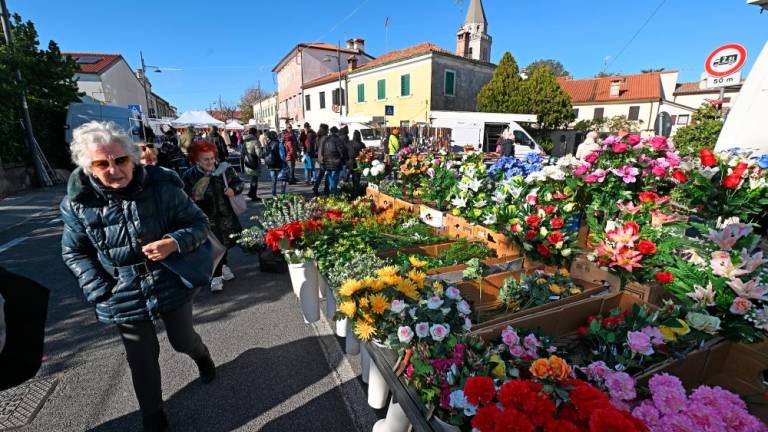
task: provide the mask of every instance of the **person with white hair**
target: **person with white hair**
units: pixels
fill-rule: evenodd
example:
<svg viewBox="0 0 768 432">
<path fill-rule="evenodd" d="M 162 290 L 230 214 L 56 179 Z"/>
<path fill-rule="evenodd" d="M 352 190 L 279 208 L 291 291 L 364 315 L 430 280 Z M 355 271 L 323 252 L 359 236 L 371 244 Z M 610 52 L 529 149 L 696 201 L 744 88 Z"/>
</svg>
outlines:
<svg viewBox="0 0 768 432">
<path fill-rule="evenodd" d="M 598 133 L 594 131 L 590 131 L 586 136 L 585 140 L 578 146 L 575 157 L 578 159 L 582 159 L 596 150 L 600 148 L 600 144 L 597 141 L 599 137 Z"/>
<path fill-rule="evenodd" d="M 159 347 L 154 321 L 162 318 L 171 346 L 177 351 L 186 354 L 196 362 L 202 383 L 210 383 L 215 378 L 215 366 L 206 346 L 192 326 L 192 299 L 196 291 L 187 280 L 178 275 L 164 260 L 174 254 L 186 254 L 197 250 L 207 239 L 209 229 L 207 217 L 191 200 L 183 190 L 183 183 L 176 173 L 160 167 L 140 165 L 140 148 L 114 123 L 92 121 L 74 129 L 71 147 L 72 160 L 79 167 L 70 175 L 66 195 L 61 204 L 63 222 L 62 249 L 63 260 L 75 276 L 87 300 L 94 305 L 97 318 L 100 322 L 115 324 L 121 336 L 143 420 L 144 431 L 165 431 L 169 426 L 163 406 L 159 359 Z M 188 264 L 201 267 L 207 263 L 201 262 Z"/>
</svg>

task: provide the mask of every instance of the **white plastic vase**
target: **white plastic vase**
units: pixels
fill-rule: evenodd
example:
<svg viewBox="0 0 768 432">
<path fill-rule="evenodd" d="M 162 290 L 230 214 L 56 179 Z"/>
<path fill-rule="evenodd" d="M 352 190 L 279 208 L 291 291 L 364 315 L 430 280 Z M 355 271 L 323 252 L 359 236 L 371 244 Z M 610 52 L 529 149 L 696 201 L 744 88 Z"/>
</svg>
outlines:
<svg viewBox="0 0 768 432">
<path fill-rule="evenodd" d="M 385 407 L 387 402 L 387 398 L 389 393 L 389 388 L 381 372 L 375 363 L 376 362 L 370 362 L 369 370 L 368 393 L 368 403 L 371 408 L 377 409 L 381 409 Z"/>
<path fill-rule="evenodd" d="M 337 307 L 337 303 L 334 292 L 327 284 L 324 277 L 320 274 L 321 284 L 321 292 L 323 287 L 325 289 L 326 307 L 326 311 L 325 311 L 327 318 L 332 319 L 336 312 Z"/>
<path fill-rule="evenodd" d="M 360 347 L 361 359 L 361 378 L 364 383 L 369 383 L 369 377 L 371 361 L 370 354 L 363 343 Z"/>
<path fill-rule="evenodd" d="M 345 338 L 347 334 L 347 318 L 342 319 L 335 322 L 335 334 L 339 337 Z"/>
<path fill-rule="evenodd" d="M 327 281 L 323 275 L 319 272 L 319 268 L 317 262 L 313 260 L 313 263 L 316 269 L 318 269 L 318 284 L 319 298 L 323 299 L 326 295 L 326 292 L 328 288 Z"/>
<path fill-rule="evenodd" d="M 460 432 L 460 429 L 456 426 L 448 423 L 435 416 L 433 419 L 435 424 L 438 426 L 438 431 L 445 432 Z"/>
<path fill-rule="evenodd" d="M 352 320 L 346 320 L 345 333 L 346 331 L 345 346 L 345 350 L 346 354 L 351 355 L 355 355 L 359 354 L 360 350 L 360 345 L 359 340 L 355 334 L 352 328 Z"/>
<path fill-rule="evenodd" d="M 380 420 L 375 423 L 372 429 L 373 432 L 407 432 L 410 427 L 410 423 L 400 404 L 392 400 L 389 405 L 385 419 Z"/>
<path fill-rule="evenodd" d="M 312 262 L 305 262 L 300 264 L 289 264 L 289 272 L 294 292 L 299 299 L 305 322 L 311 323 L 319 320 L 320 315 L 318 289 L 318 273 L 317 268 Z"/>
</svg>

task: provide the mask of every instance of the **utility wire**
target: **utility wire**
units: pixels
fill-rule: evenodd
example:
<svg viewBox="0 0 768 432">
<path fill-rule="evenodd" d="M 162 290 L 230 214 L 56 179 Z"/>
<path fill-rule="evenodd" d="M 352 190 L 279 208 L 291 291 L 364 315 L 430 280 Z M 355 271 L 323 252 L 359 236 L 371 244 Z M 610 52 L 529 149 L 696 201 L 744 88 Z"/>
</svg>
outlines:
<svg viewBox="0 0 768 432">
<path fill-rule="evenodd" d="M 348 20 L 353 16 L 364 6 L 369 2 L 369 0 L 365 0 L 353 10 L 344 18 L 333 26 L 330 30 L 317 39 L 317 41 L 322 41 L 326 37 L 333 32 L 342 24 Z"/>
<path fill-rule="evenodd" d="M 609 66 L 616 61 L 636 38 L 649 23 L 652 19 L 666 2 L 668 0 L 661 0 L 661 1 L 654 11 L 652 12 L 646 20 L 630 39 L 622 48 L 618 53 L 610 59 L 610 61 L 606 62 L 602 72 L 606 72 Z"/>
</svg>

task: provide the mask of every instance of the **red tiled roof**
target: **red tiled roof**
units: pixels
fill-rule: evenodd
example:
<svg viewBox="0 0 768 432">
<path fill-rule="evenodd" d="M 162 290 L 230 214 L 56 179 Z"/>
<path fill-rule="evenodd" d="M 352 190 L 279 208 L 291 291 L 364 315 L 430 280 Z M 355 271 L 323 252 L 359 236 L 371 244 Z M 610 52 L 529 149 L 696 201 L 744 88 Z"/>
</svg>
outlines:
<svg viewBox="0 0 768 432">
<path fill-rule="evenodd" d="M 332 72 L 328 74 L 315 79 L 304 84 L 301 88 L 309 88 L 339 80 L 339 74 L 342 78 L 349 74 L 348 69 L 345 69 L 340 72 Z"/>
<path fill-rule="evenodd" d="M 356 71 L 366 69 L 386 64 L 403 60 L 409 58 L 433 52 L 448 54 L 452 54 L 451 52 L 429 42 L 426 42 L 406 48 L 392 51 L 391 51 L 382 55 L 377 58 L 366 63 L 354 70 Z"/>
<path fill-rule="evenodd" d="M 337 48 L 337 46 L 326 43 L 321 42 L 319 43 L 305 43 L 299 44 L 299 46 L 313 48 L 328 50 L 337 51 L 338 48 L 341 52 L 353 54 L 358 54 L 357 50 L 348 49 L 344 47 Z"/>
<path fill-rule="evenodd" d="M 596 102 L 651 100 L 661 99 L 662 91 L 661 87 L 660 72 L 651 73 L 574 80 L 567 77 L 558 78 L 558 82 L 561 86 L 570 96 L 573 104 Z M 621 82 L 619 96 L 610 96 L 611 83 L 617 80 Z"/>
<path fill-rule="evenodd" d="M 97 58 L 101 59 L 92 63 L 78 63 L 80 69 L 80 73 L 93 74 L 100 74 L 110 67 L 114 63 L 120 59 L 122 55 L 116 54 L 81 53 L 62 53 L 62 55 L 74 58 L 77 62 L 77 58 Z"/>
</svg>

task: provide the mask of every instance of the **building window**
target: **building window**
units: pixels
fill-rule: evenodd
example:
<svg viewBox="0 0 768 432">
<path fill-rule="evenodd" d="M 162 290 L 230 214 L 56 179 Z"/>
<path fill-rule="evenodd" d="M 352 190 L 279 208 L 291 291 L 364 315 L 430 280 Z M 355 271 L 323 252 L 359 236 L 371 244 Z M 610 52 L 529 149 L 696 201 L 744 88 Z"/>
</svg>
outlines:
<svg viewBox="0 0 768 432">
<path fill-rule="evenodd" d="M 325 109 L 326 105 L 325 96 L 325 92 L 320 92 L 319 95 L 319 105 L 320 109 Z"/>
<path fill-rule="evenodd" d="M 336 89 L 332 91 L 332 102 L 334 105 L 341 106 L 345 105 L 345 99 L 346 101 L 344 89 Z M 341 91 L 341 98 L 339 98 L 339 91 Z"/>
<path fill-rule="evenodd" d="M 447 96 L 455 96 L 455 75 L 456 75 L 455 71 L 450 70 L 446 70 L 444 78 L 444 94 Z"/>
<path fill-rule="evenodd" d="M 357 102 L 360 103 L 364 103 L 365 101 L 365 91 L 364 84 L 358 84 L 357 87 Z"/>
<path fill-rule="evenodd" d="M 612 97 L 616 97 L 620 96 L 621 90 L 621 81 L 615 80 L 617 81 L 612 81 L 610 87 L 610 96 Z"/>
<path fill-rule="evenodd" d="M 689 115 L 687 114 L 683 114 L 685 115 L 678 115 L 676 124 L 679 125 L 687 125 L 689 121 Z"/>
<path fill-rule="evenodd" d="M 377 99 L 380 100 L 385 100 L 386 98 L 386 81 L 385 79 L 381 79 L 377 81 Z"/>
<path fill-rule="evenodd" d="M 400 96 L 402 97 L 409 96 L 411 95 L 410 90 L 410 74 L 403 74 L 405 75 L 401 75 L 401 92 Z"/>
<path fill-rule="evenodd" d="M 596 120 L 602 120 L 604 117 L 604 108 L 595 108 L 594 110 L 593 119 Z"/>
<path fill-rule="evenodd" d="M 579 109 L 578 108 L 574 108 L 573 111 L 573 117 L 574 119 L 578 118 L 579 113 Z"/>
<path fill-rule="evenodd" d="M 310 111 L 311 110 L 310 99 L 310 95 L 305 95 L 305 109 L 306 111 Z"/>
<path fill-rule="evenodd" d="M 632 121 L 636 121 L 639 120 L 639 116 L 640 106 L 630 106 L 629 111 L 628 120 Z"/>
</svg>

